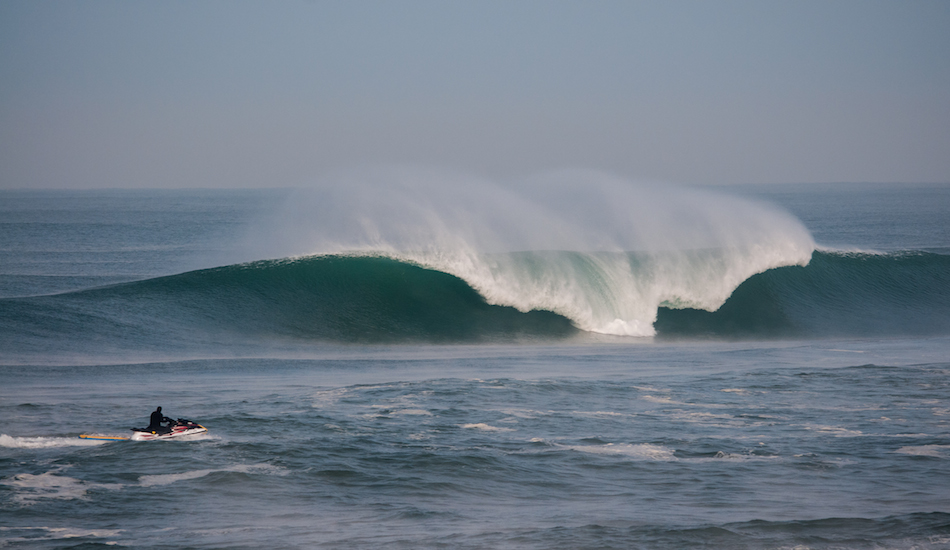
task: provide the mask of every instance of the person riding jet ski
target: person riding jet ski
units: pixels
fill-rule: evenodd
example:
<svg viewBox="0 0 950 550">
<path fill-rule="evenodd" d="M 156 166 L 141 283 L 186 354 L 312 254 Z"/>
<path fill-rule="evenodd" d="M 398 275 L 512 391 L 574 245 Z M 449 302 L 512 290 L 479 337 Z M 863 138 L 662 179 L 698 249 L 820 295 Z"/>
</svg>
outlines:
<svg viewBox="0 0 950 550">
<path fill-rule="evenodd" d="M 158 406 L 156 410 L 151 413 L 149 426 L 145 429 L 157 433 L 170 431 L 170 425 L 173 423 L 173 419 L 166 417 L 162 414 L 162 407 Z M 169 426 L 163 426 L 162 422 L 168 422 Z"/>
<path fill-rule="evenodd" d="M 162 414 L 162 408 L 158 406 L 155 411 L 150 414 L 150 422 L 147 428 L 131 428 L 133 434 L 129 439 L 133 441 L 144 441 L 164 439 L 170 439 L 207 433 L 207 428 L 190 420 L 179 418 L 177 420 L 166 417 Z M 167 421 L 168 425 L 164 425 Z"/>
</svg>

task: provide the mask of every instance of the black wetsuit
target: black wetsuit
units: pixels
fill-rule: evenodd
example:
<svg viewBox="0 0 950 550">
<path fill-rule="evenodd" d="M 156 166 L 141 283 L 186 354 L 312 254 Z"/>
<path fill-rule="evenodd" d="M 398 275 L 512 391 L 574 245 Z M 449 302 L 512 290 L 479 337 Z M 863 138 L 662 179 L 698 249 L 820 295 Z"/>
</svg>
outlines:
<svg viewBox="0 0 950 550">
<path fill-rule="evenodd" d="M 158 431 L 164 428 L 160 425 L 164 421 L 171 421 L 160 412 L 156 410 L 150 414 L 150 423 L 147 429 L 151 431 Z"/>
</svg>

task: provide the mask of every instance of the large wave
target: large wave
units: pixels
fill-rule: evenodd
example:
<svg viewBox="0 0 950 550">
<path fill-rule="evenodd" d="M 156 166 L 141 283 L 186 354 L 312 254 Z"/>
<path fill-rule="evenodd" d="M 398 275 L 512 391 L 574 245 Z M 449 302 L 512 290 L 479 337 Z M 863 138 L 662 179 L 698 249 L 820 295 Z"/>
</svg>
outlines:
<svg viewBox="0 0 950 550">
<path fill-rule="evenodd" d="M 57 295 L 0 300 L 0 346 L 9 353 L 66 350 L 150 349 L 168 351 L 180 346 L 205 348 L 210 343 L 228 345 L 281 341 L 392 342 L 474 342 L 564 338 L 580 334 L 577 320 L 542 308 L 525 312 L 488 303 L 469 283 L 453 275 L 389 257 L 332 255 L 240 264 Z M 950 256 L 925 253 L 866 254 L 818 251 L 807 266 L 778 267 L 747 278 L 715 312 L 682 306 L 678 301 L 661 301 L 652 312 L 658 337 L 768 338 L 950 334 Z M 551 252 L 511 254 L 484 261 L 519 265 L 528 273 L 562 262 L 561 268 L 573 274 L 573 284 L 600 293 L 606 303 L 608 284 L 599 270 L 586 262 L 595 256 Z M 657 260 L 626 253 L 629 272 Z M 607 254 L 606 264 L 620 263 L 622 259 Z"/>
<path fill-rule="evenodd" d="M 487 180 L 409 169 L 347 173 L 310 188 L 297 191 L 281 214 L 255 228 L 252 248 L 258 258 L 337 254 L 379 254 L 456 276 L 476 290 L 489 304 L 512 307 L 522 312 L 549 311 L 568 318 L 580 330 L 616 335 L 651 336 L 660 304 L 711 310 L 719 308 L 738 285 L 752 275 L 774 267 L 807 264 L 815 245 L 809 233 L 795 217 L 767 204 L 696 189 L 665 185 L 639 184 L 592 172 L 563 172 L 502 185 Z"/>
<path fill-rule="evenodd" d="M 180 342 L 245 342 L 248 338 L 361 342 L 456 342 L 530 338 L 557 338 L 588 332 L 623 336 L 702 337 L 728 338 L 884 334 L 941 334 L 950 332 L 947 256 L 914 252 L 871 254 L 818 251 L 806 228 L 790 214 L 768 204 L 697 189 L 638 184 L 594 173 L 567 172 L 505 184 L 420 170 L 387 170 L 343 174 L 295 192 L 281 211 L 254 225 L 244 249 L 250 260 L 205 270 L 60 295 L 0 300 L 0 342 L 12 349 L 42 349 L 54 342 L 80 341 L 100 348 L 138 346 L 166 349 Z"/>
</svg>

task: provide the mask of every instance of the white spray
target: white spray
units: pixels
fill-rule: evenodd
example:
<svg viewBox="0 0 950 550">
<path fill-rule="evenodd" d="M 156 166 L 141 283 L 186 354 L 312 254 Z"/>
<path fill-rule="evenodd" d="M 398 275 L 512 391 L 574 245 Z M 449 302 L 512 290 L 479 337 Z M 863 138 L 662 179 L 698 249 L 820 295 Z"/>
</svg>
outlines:
<svg viewBox="0 0 950 550">
<path fill-rule="evenodd" d="M 348 173 L 329 178 L 315 186 L 298 190 L 272 225 L 255 230 L 258 252 L 272 257 L 323 254 L 381 254 L 459 276 L 480 292 L 489 303 L 516 307 L 519 311 L 548 310 L 568 317 L 582 330 L 621 335 L 650 336 L 659 306 L 718 309 L 742 280 L 773 267 L 807 264 L 815 245 L 809 233 L 796 218 L 770 205 L 694 188 L 639 184 L 594 172 L 560 172 L 505 185 L 487 180 L 432 171 L 402 168 Z"/>
</svg>

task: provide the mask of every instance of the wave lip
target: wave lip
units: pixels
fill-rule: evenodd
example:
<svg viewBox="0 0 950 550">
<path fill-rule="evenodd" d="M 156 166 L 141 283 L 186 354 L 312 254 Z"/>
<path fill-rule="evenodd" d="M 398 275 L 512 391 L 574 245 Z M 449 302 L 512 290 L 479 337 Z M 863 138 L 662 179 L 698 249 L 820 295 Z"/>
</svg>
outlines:
<svg viewBox="0 0 950 550">
<path fill-rule="evenodd" d="M 463 261 L 433 261 L 422 255 L 398 254 L 394 257 L 456 275 L 464 280 L 491 304 L 513 307 L 522 312 L 549 311 L 568 318 L 579 330 L 617 336 L 652 336 L 658 308 L 662 306 L 689 307 L 713 311 L 722 305 L 737 286 L 750 276 L 777 266 L 807 264 L 812 249 L 790 241 L 781 247 L 764 251 L 759 247 L 643 253 L 629 252 L 609 253 L 605 252 L 587 253 L 564 251 L 525 252 L 472 256 Z"/>
</svg>

